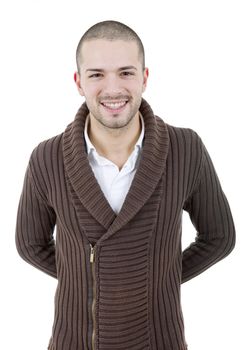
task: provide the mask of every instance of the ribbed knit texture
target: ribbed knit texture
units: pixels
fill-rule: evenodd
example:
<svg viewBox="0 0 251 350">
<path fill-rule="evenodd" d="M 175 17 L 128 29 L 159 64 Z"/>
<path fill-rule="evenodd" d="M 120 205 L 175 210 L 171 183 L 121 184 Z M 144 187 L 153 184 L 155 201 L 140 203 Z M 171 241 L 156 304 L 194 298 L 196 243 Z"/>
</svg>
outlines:
<svg viewBox="0 0 251 350">
<path fill-rule="evenodd" d="M 90 243 L 95 246 L 96 253 L 95 260 L 96 300 L 95 316 L 96 322 L 95 350 L 187 350 L 180 299 L 180 285 L 199 274 L 230 253 L 235 244 L 235 229 L 230 209 L 209 155 L 199 136 L 191 129 L 173 127 L 154 114 L 146 101 L 142 100 L 140 109 L 145 121 L 145 135 L 140 163 L 122 208 L 118 215 L 114 213 L 101 190 L 89 164 L 83 137 L 85 118 L 89 112 L 85 103 L 80 108 L 74 120 L 63 133 L 40 143 L 32 152 L 26 172 L 18 209 L 16 229 L 16 243 L 19 254 L 29 263 L 59 280 L 55 296 L 55 316 L 49 350 L 92 350 L 92 316 L 93 282 L 90 258 Z M 182 253 L 181 247 L 182 219 L 183 209 L 189 213 L 197 234 L 196 240 Z M 56 243 L 53 233 L 56 224 Z"/>
</svg>

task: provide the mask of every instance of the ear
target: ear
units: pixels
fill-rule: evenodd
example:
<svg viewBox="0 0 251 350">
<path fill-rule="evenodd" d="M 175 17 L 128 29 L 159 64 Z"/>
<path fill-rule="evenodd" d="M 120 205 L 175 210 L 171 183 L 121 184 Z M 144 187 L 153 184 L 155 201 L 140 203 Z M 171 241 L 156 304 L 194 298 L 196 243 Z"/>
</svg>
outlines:
<svg viewBox="0 0 251 350">
<path fill-rule="evenodd" d="M 74 80 L 80 95 L 83 96 L 85 96 L 84 91 L 81 85 L 81 78 L 78 72 L 75 72 L 74 75 Z"/>
<path fill-rule="evenodd" d="M 144 69 L 143 78 L 143 85 L 142 92 L 144 92 L 146 90 L 147 82 L 149 74 L 149 69 L 147 68 Z"/>
</svg>

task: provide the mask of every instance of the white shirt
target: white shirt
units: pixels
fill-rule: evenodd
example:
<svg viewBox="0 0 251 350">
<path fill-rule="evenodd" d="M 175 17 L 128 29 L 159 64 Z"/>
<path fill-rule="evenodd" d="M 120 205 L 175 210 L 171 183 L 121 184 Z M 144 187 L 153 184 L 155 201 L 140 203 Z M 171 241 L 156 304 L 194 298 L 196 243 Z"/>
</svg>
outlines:
<svg viewBox="0 0 251 350">
<path fill-rule="evenodd" d="M 116 214 L 120 211 L 133 179 L 136 172 L 137 168 L 140 158 L 145 129 L 144 125 L 144 121 L 142 116 L 140 113 L 141 125 L 141 133 L 134 147 L 134 149 L 120 171 L 119 170 L 118 166 L 108 159 L 104 157 L 99 155 L 89 138 L 87 130 L 90 116 L 88 115 L 86 119 L 84 134 L 85 139 L 86 143 L 89 162 L 96 178 L 106 198 L 113 210 Z"/>
</svg>

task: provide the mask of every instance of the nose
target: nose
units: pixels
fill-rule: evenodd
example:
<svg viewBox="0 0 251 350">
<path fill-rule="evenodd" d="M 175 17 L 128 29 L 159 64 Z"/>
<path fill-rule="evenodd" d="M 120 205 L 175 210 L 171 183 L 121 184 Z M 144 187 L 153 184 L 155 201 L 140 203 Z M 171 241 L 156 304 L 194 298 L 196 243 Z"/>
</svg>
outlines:
<svg viewBox="0 0 251 350">
<path fill-rule="evenodd" d="M 115 74 L 109 74 L 111 75 L 107 75 L 105 80 L 104 81 L 103 89 L 103 93 L 110 96 L 115 96 L 122 93 L 121 81 L 120 81 L 119 77 Z"/>
</svg>

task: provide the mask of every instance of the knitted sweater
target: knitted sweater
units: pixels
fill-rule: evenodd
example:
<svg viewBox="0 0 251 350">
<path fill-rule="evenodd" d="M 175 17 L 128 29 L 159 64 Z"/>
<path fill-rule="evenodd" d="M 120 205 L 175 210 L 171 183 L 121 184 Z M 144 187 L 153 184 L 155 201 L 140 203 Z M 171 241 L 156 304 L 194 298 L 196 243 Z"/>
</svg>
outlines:
<svg viewBox="0 0 251 350">
<path fill-rule="evenodd" d="M 120 212 L 116 215 L 107 201 L 95 177 L 88 161 L 83 135 L 86 116 L 89 112 L 85 103 L 79 109 L 73 122 L 69 124 L 64 132 L 39 144 L 32 152 L 26 172 L 18 209 L 16 228 L 16 246 L 21 257 L 34 266 L 59 280 L 55 295 L 55 316 L 48 350 L 187 350 L 180 298 L 180 285 L 199 274 L 229 254 L 235 245 L 235 229 L 229 206 L 209 155 L 200 137 L 191 129 L 171 126 L 155 115 L 143 98 L 140 108 L 145 124 L 145 134 L 139 166 Z M 181 243 L 183 210 L 188 212 L 196 231 L 196 240 L 182 252 Z"/>
</svg>

